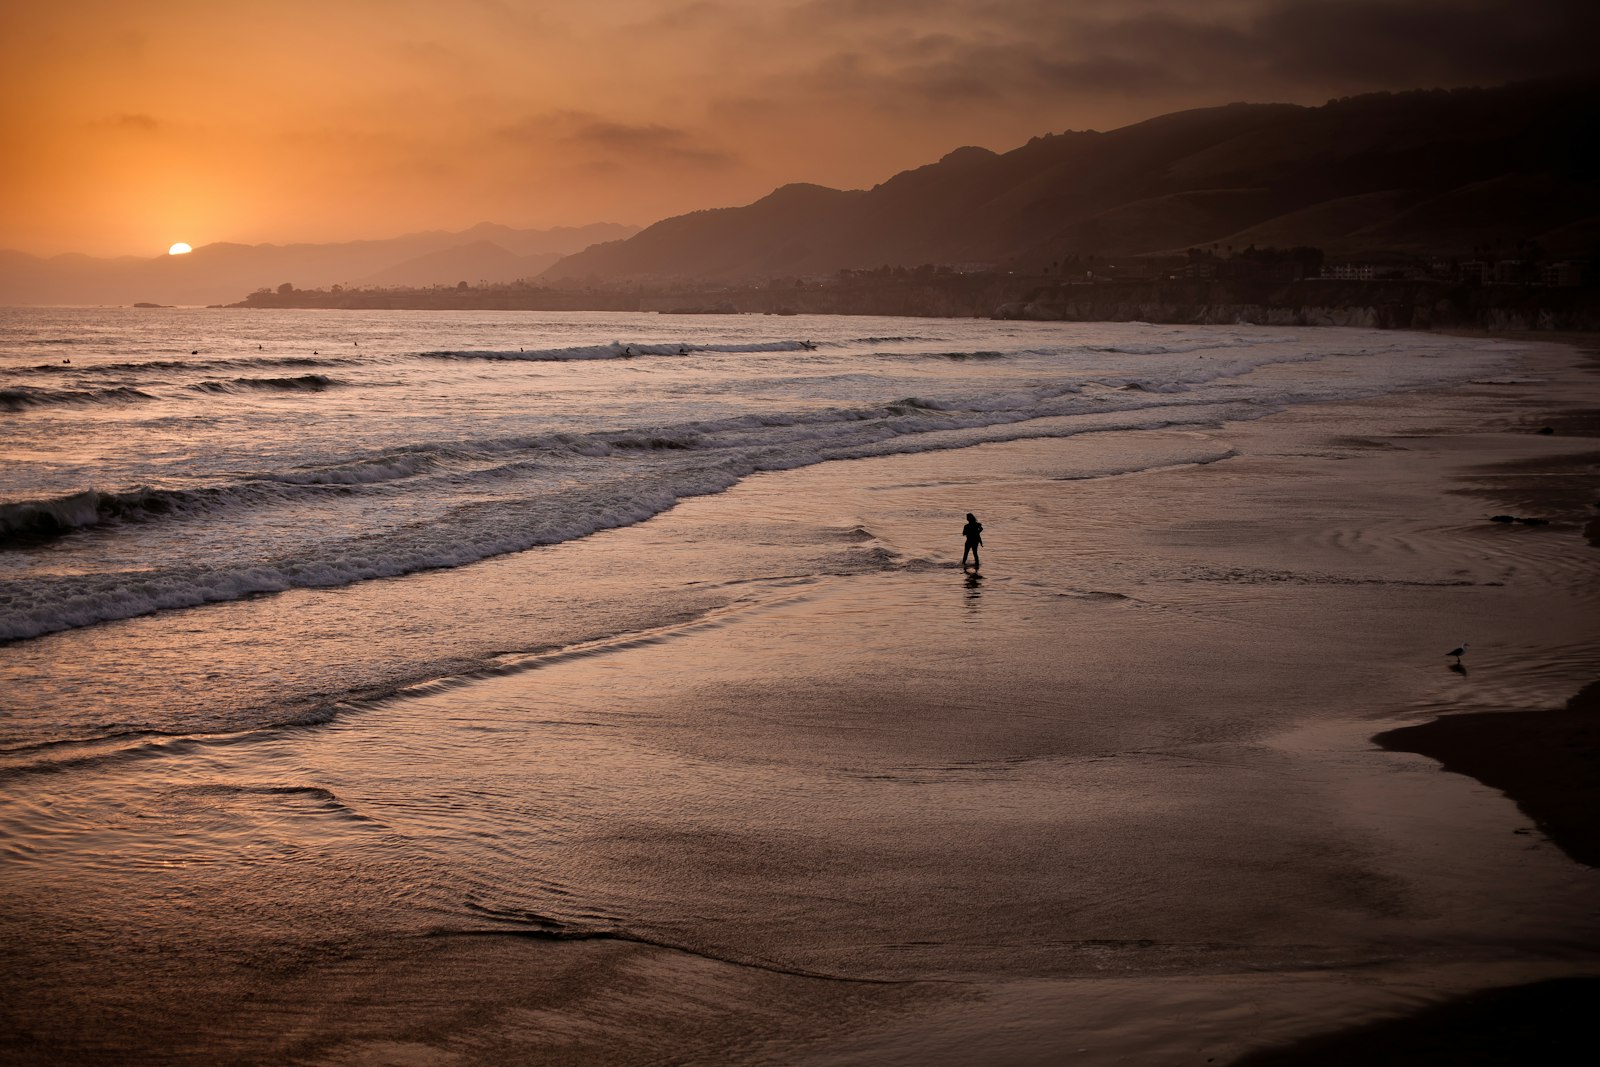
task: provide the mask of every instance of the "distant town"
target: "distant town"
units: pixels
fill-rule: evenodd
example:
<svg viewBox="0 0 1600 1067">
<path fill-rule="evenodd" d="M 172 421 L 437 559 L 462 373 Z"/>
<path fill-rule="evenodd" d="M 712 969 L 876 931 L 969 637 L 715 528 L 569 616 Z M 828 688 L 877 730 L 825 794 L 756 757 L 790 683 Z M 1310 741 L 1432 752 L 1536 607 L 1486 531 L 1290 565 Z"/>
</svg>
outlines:
<svg viewBox="0 0 1600 1067">
<path fill-rule="evenodd" d="M 1600 327 L 1600 260 L 1548 259 L 1535 243 L 1463 257 L 1330 259 L 1319 248 L 1196 247 L 1177 255 L 1106 258 L 1091 255 L 1063 258 L 1029 273 L 980 264 L 845 269 L 826 276 L 779 276 L 739 285 L 670 280 L 621 282 L 577 279 L 559 284 L 478 281 L 423 287 L 339 286 L 301 290 L 289 282 L 256 291 L 228 308 L 271 308 L 598 311 L 638 311 L 668 314 L 851 314 L 1184 322 L 1266 322 L 1303 325 L 1342 324 L 1406 328 L 1458 326 L 1498 329 L 1594 330 Z"/>
</svg>

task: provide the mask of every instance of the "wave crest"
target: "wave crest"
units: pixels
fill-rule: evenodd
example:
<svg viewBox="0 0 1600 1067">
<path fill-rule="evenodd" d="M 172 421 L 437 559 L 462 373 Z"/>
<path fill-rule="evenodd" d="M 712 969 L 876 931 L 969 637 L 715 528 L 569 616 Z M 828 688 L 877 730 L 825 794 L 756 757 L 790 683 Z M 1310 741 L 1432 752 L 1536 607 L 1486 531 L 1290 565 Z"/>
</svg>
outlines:
<svg viewBox="0 0 1600 1067">
<path fill-rule="evenodd" d="M 571 361 L 628 359 L 649 356 L 683 356 L 695 353 L 745 353 L 799 351 L 813 349 L 817 346 L 810 341 L 788 340 L 786 341 L 707 344 L 671 343 L 631 343 L 616 341 L 611 344 L 528 350 L 434 350 L 420 353 L 423 357 L 441 359 L 476 359 L 498 361 L 560 362 Z"/>
<path fill-rule="evenodd" d="M 0 389 L 0 411 L 15 413 L 35 408 L 65 405 L 77 405 L 129 403 L 156 399 L 151 395 L 129 386 L 80 390 L 60 390 L 21 386 Z"/>
<path fill-rule="evenodd" d="M 302 392 L 321 392 L 333 387 L 348 384 L 340 380 L 321 374 L 312 373 L 298 376 L 258 378 L 242 377 L 225 381 L 213 380 L 199 382 L 187 387 L 193 390 L 211 393 L 235 393 L 257 391 Z"/>
</svg>

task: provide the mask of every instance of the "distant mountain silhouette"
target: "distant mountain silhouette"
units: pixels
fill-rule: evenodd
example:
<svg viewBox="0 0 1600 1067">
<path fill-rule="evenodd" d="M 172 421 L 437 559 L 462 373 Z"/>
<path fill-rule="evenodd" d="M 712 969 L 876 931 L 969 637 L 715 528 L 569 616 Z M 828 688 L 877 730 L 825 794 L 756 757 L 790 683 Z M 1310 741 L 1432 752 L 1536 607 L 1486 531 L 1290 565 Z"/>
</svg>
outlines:
<svg viewBox="0 0 1600 1067">
<path fill-rule="evenodd" d="M 491 241 L 484 240 L 442 249 L 415 257 L 357 280 L 358 285 L 425 287 L 438 284 L 454 284 L 450 279 L 458 281 L 500 283 L 535 277 L 562 257 L 557 251 L 539 252 L 520 256 Z"/>
<path fill-rule="evenodd" d="M 485 223 L 460 232 L 426 231 L 389 239 L 326 244 L 256 245 L 213 243 L 182 256 L 97 258 L 74 254 L 43 258 L 18 252 L 0 252 L 0 304 L 124 304 L 140 301 L 168 304 L 206 304 L 232 301 L 253 290 L 288 282 L 302 288 L 336 285 L 454 285 L 463 280 L 500 282 L 538 275 L 561 255 L 576 252 L 598 241 L 613 240 L 637 232 L 637 227 L 607 223 L 540 230 L 526 230 Z"/>
<path fill-rule="evenodd" d="M 871 194 L 860 191 L 845 192 L 808 184 L 791 184 L 746 207 L 704 210 L 663 220 L 627 239 L 603 243 L 566 258 L 540 276 L 544 279 L 592 276 L 601 278 L 694 276 L 740 278 L 795 272 L 794 264 L 829 263 L 836 255 L 838 221 L 854 214 L 851 207 Z"/>
<path fill-rule="evenodd" d="M 1035 272 L 1066 256 L 1125 256 L 1176 251 L 1200 244 L 1314 245 L 1343 256 L 1380 253 L 1467 254 L 1476 246 L 1536 239 L 1551 254 L 1587 252 L 1600 230 L 1600 83 L 1524 83 L 1498 88 L 1370 94 L 1317 106 L 1241 104 L 1175 113 L 1107 132 L 1071 132 L 1041 137 L 1003 155 L 970 146 L 862 192 L 790 185 L 746 207 L 703 211 L 664 220 L 625 240 L 598 245 L 560 260 L 540 280 L 608 282 L 676 278 L 744 280 L 882 266 L 989 264 Z"/>
</svg>

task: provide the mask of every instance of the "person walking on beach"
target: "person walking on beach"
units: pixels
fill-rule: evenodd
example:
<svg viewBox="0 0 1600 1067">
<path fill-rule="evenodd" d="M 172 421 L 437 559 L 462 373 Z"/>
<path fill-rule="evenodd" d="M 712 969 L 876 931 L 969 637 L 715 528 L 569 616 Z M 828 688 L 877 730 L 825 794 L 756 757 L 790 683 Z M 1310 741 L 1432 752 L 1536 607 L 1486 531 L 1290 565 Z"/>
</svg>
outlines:
<svg viewBox="0 0 1600 1067">
<path fill-rule="evenodd" d="M 973 568 L 981 567 L 978 550 L 982 544 L 981 533 L 983 528 L 972 513 L 967 513 L 967 521 L 962 530 L 965 541 L 962 559 L 962 568 L 966 567 L 968 554 L 971 553 Z"/>
</svg>

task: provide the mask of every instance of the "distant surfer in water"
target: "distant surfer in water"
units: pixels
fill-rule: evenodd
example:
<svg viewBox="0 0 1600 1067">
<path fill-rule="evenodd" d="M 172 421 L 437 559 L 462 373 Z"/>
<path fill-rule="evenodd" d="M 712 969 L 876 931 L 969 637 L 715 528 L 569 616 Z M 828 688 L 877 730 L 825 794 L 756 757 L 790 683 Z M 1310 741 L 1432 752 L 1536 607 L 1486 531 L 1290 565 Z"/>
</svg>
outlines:
<svg viewBox="0 0 1600 1067">
<path fill-rule="evenodd" d="M 972 564 L 975 569 L 981 566 L 978 550 L 982 544 L 981 533 L 983 528 L 972 513 L 967 513 L 967 521 L 962 531 L 965 541 L 962 559 L 962 567 L 966 568 L 968 553 L 972 558 Z"/>
</svg>

